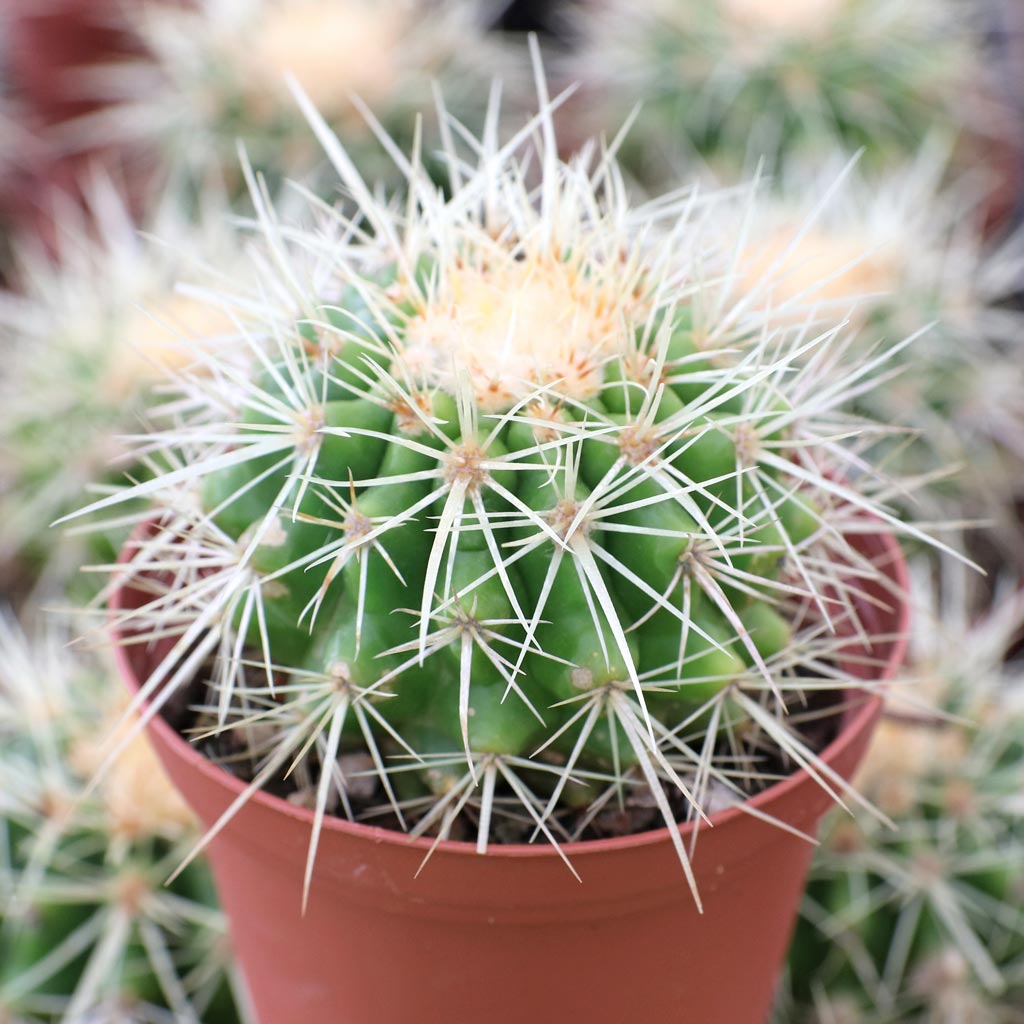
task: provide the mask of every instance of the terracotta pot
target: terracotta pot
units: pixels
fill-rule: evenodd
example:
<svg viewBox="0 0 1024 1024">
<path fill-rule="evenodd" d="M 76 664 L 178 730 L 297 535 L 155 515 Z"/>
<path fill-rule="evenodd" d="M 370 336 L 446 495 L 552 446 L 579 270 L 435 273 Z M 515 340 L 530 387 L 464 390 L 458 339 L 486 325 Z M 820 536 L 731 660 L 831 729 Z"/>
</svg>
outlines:
<svg viewBox="0 0 1024 1024">
<path fill-rule="evenodd" d="M 89 67 L 137 55 L 140 51 L 139 43 L 130 33 L 130 5 L 120 0 L 7 0 L 8 37 L 6 43 L 11 87 L 45 123 L 56 124 L 95 109 L 100 102 L 84 96 L 82 84 L 74 77 Z"/>
<path fill-rule="evenodd" d="M 812 854 L 811 844 L 733 808 L 715 816 L 699 837 L 693 862 L 706 912 L 698 914 L 665 828 L 627 837 L 563 845 L 582 881 L 578 883 L 549 846 L 495 846 L 481 857 L 470 843 L 442 842 L 419 877 L 415 877 L 431 841 L 331 818 L 324 825 L 307 913 L 301 914 L 301 892 L 312 814 L 271 796 L 257 793 L 212 843 L 208 851 L 260 1024 L 440 1024 L 586 1021 L 590 1024 L 623 1024 L 628 1021 L 703 1024 L 764 1024 Z M 149 731 L 167 771 L 205 824 L 212 825 L 244 786 L 204 758 L 158 717 Z M 832 801 L 802 770 L 750 800 L 749 805 L 812 834 Z M 839 736 L 822 754 L 834 771 L 849 779 L 866 748 L 882 700 L 852 698 Z M 862 616 L 877 641 L 870 653 L 885 662 L 880 677 L 891 678 L 903 659 L 906 607 L 884 612 L 865 606 Z M 902 584 L 906 568 L 893 538 L 872 535 L 856 542 L 863 552 L 887 563 L 887 574 Z M 120 667 L 128 684 L 137 688 L 159 656 L 141 645 L 117 647 Z M 120 591 L 113 604 L 121 608 L 147 600 L 136 591 Z M 874 596 L 892 601 L 880 586 Z"/>
</svg>

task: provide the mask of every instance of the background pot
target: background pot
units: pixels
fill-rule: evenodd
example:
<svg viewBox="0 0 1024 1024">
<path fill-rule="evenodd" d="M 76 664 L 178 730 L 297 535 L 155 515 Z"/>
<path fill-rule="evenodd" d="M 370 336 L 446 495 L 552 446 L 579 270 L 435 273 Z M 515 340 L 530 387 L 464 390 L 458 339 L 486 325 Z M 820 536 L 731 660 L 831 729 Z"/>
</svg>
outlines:
<svg viewBox="0 0 1024 1024">
<path fill-rule="evenodd" d="M 24 140 L 20 141 L 17 166 L 0 179 L 0 214 L 14 236 L 58 259 L 61 255 L 61 228 L 68 204 L 76 204 L 93 215 L 91 187 L 97 179 L 114 183 L 134 216 L 139 217 L 152 205 L 160 176 L 158 155 L 142 145 L 129 145 L 110 137 L 110 130 L 94 126 L 88 135 L 92 142 L 70 141 L 69 122 L 97 112 L 108 105 L 100 88 L 89 78 L 97 69 L 143 58 L 143 40 L 132 31 L 132 24 L 146 13 L 136 0 L 0 0 L 0 64 Z"/>
<path fill-rule="evenodd" d="M 550 846 L 494 846 L 482 857 L 468 843 L 442 842 L 419 877 L 414 877 L 431 842 L 333 818 L 325 821 L 306 915 L 301 914 L 302 882 L 313 814 L 267 794 L 256 794 L 211 844 L 209 853 L 260 1024 L 434 1024 L 556 1022 L 582 1019 L 593 1024 L 622 1024 L 627 1021 L 705 1024 L 764 1024 L 813 851 L 809 843 L 733 808 L 715 816 L 697 842 L 694 867 L 706 912 L 698 915 L 666 830 L 563 846 L 583 882 L 577 882 Z M 206 760 L 158 717 L 148 728 L 165 768 L 205 825 L 211 826 L 245 786 Z M 750 806 L 812 834 L 832 801 L 802 770 L 748 801 Z M 840 734 L 821 756 L 834 770 L 849 779 L 863 755 L 882 700 L 852 695 Z M 865 605 L 861 618 L 877 641 L 869 654 L 885 667 L 872 675 L 889 679 L 898 668 L 905 650 L 906 607 L 885 610 Z M 877 534 L 855 540 L 898 584 L 905 584 L 905 566 L 894 538 Z M 116 647 L 121 672 L 134 689 L 147 677 L 159 655 L 139 644 Z M 141 604 L 147 596 L 123 589 L 114 596 L 115 608 Z M 879 584 L 871 596 L 891 605 L 894 598 Z"/>
</svg>

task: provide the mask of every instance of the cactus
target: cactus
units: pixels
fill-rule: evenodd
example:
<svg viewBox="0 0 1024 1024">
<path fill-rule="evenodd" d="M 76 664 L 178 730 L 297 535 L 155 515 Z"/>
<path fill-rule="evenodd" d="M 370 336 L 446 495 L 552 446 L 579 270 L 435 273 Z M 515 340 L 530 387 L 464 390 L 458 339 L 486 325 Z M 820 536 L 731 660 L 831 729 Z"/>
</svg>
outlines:
<svg viewBox="0 0 1024 1024">
<path fill-rule="evenodd" d="M 908 448 L 896 444 L 890 464 L 904 475 L 936 473 L 955 465 L 959 471 L 928 490 L 926 497 L 934 518 L 975 517 L 993 522 L 984 539 L 998 544 L 1000 556 L 1021 564 L 1021 531 L 1016 507 L 1024 463 L 1024 361 L 1021 357 L 1021 316 L 1013 301 L 1024 256 L 1024 234 L 1015 231 L 1000 239 L 984 238 L 985 184 L 962 176 L 951 183 L 948 145 L 933 137 L 910 164 L 882 175 L 847 166 L 845 178 L 824 207 L 812 199 L 842 175 L 836 162 L 812 173 L 793 167 L 776 183 L 775 194 L 761 199 L 743 258 L 741 288 L 774 305 L 778 313 L 792 318 L 850 316 L 864 344 L 902 348 L 891 356 L 889 377 L 858 397 L 856 406 L 878 421 L 902 424 L 916 431 L 922 442 Z M 906 347 L 900 340 L 923 331 L 920 341 Z"/>
<path fill-rule="evenodd" d="M 921 0 L 807 0 L 779 4 L 764 0 L 703 0 L 687 4 L 653 0 L 640 4 L 616 0 L 595 11 L 585 4 L 577 4 L 576 35 L 582 40 L 579 53 L 570 61 L 569 74 L 592 88 L 604 110 L 602 121 L 618 120 L 636 104 L 642 105 L 637 125 L 623 151 L 630 168 L 643 180 L 664 181 L 665 173 L 696 152 L 728 177 L 770 154 L 780 167 L 796 154 L 817 156 L 839 147 L 852 151 L 865 146 L 870 161 L 885 165 L 893 155 L 915 151 L 928 127 L 955 123 L 974 62 L 969 19 L 954 4 Z M 609 119 L 607 107 L 620 115 Z"/>
<path fill-rule="evenodd" d="M 53 622 L 37 636 L 27 636 L 6 609 L 0 618 L 0 1018 L 27 1024 L 48 1021 L 187 1021 L 236 1019 L 228 976 L 230 960 L 225 927 L 205 864 L 195 863 L 167 889 L 163 883 L 196 841 L 196 823 L 166 779 L 144 736 L 133 734 L 126 755 L 97 789 L 86 794 L 83 789 L 98 767 L 103 742 L 117 721 L 122 732 L 131 727 L 122 717 L 126 697 L 117 686 L 113 671 L 96 656 L 66 650 L 70 624 Z"/>
<path fill-rule="evenodd" d="M 834 822 L 816 859 L 801 921 L 791 954 L 791 988 L 805 1000 L 812 996 L 817 1009 L 802 1014 L 792 1004 L 781 1008 L 784 1020 L 918 1021 L 922 1024 L 961 1021 L 1008 1022 L 1024 1015 L 1024 896 L 1019 867 L 1024 855 L 1020 785 L 1024 760 L 1024 711 L 1020 663 L 1004 663 L 1024 625 L 1024 593 L 1003 582 L 988 613 L 975 616 L 973 592 L 955 566 L 942 566 L 940 601 L 934 602 L 932 568 L 919 564 L 915 592 L 922 605 L 914 633 L 913 675 L 894 694 L 858 785 L 895 824 L 857 830 L 845 822 Z"/>
<path fill-rule="evenodd" d="M 148 228 L 162 238 L 160 245 L 144 241 L 110 180 L 97 177 L 90 184 L 84 213 L 70 201 L 58 207 L 60 227 L 54 255 L 26 243 L 18 253 L 11 290 L 0 293 L 0 322 L 6 333 L 5 361 L 0 379 L 0 401 L 5 409 L 0 434 L 0 564 L 13 578 L 16 565 L 24 579 L 24 589 L 60 590 L 84 561 L 106 561 L 124 539 L 117 529 L 107 537 L 65 537 L 55 546 L 47 524 L 75 506 L 85 486 L 100 482 L 102 473 L 117 481 L 145 470 L 123 459 L 132 446 L 124 437 L 143 430 L 147 389 L 165 375 L 202 362 L 200 340 L 235 330 L 229 311 L 174 291 L 179 276 L 206 262 L 229 267 L 234 261 L 234 241 L 221 208 L 191 223 L 169 206 L 156 211 Z"/>
<path fill-rule="evenodd" d="M 126 500 L 151 499 L 119 578 L 143 588 L 150 601 L 129 601 L 115 616 L 122 635 L 176 637 L 135 701 L 153 716 L 177 694 L 176 725 L 204 733 L 203 749 L 252 781 L 326 812 L 385 821 L 412 833 L 473 838 L 482 853 L 492 841 L 598 835 L 615 814 L 674 824 L 741 799 L 815 756 L 803 727 L 823 714 L 804 705 L 809 691 L 863 686 L 872 664 L 846 664 L 863 586 L 885 576 L 854 544 L 857 535 L 885 528 L 920 537 L 876 499 L 889 482 L 873 474 L 863 453 L 886 431 L 844 414 L 841 405 L 876 369 L 875 363 L 843 365 L 839 330 L 773 325 L 770 312 L 737 297 L 732 273 L 740 240 L 721 230 L 729 197 L 686 190 L 632 210 L 610 157 L 558 162 L 548 101 L 539 115 L 503 146 L 491 134 L 449 157 L 449 193 L 439 191 L 412 158 L 403 162 L 409 197 L 400 208 L 376 199 L 326 124 L 300 92 L 300 103 L 359 212 L 327 211 L 315 232 L 284 226 L 259 198 L 267 285 L 236 343 L 212 346 L 206 374 L 185 375 L 171 421 L 145 438 L 147 451 L 164 466 L 150 479 L 93 503 L 85 513 L 115 510 Z M 689 874 L 688 854 L 672 828 L 681 864 Z"/>
<path fill-rule="evenodd" d="M 367 103 L 391 131 L 412 129 L 413 114 L 430 105 L 430 80 L 444 75 L 451 92 L 462 83 L 465 102 L 479 108 L 465 79 L 477 62 L 481 68 L 495 51 L 487 45 L 481 13 L 467 0 L 232 0 L 203 0 L 189 5 L 148 4 L 143 10 L 124 14 L 127 32 L 138 34 L 142 56 L 97 69 L 91 76 L 93 90 L 108 104 L 98 112 L 66 125 L 65 133 L 71 144 L 92 145 L 97 137 L 129 144 L 156 146 L 164 160 L 172 187 L 222 186 L 232 195 L 244 193 L 245 185 L 237 172 L 236 139 L 243 138 L 254 165 L 276 185 L 286 172 L 293 177 L 313 172 L 316 154 L 283 86 L 285 73 L 294 74 L 349 144 L 352 153 L 372 176 L 388 171 L 362 110 Z"/>
</svg>

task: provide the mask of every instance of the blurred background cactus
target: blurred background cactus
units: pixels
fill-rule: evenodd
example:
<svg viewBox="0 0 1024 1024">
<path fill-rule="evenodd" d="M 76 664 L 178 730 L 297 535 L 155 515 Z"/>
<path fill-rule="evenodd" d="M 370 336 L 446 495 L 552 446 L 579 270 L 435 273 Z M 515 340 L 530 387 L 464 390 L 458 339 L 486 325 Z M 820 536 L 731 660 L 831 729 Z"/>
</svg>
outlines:
<svg viewBox="0 0 1024 1024">
<path fill-rule="evenodd" d="M 991 568 L 1008 559 L 1020 567 L 1024 549 L 1018 506 L 1024 474 L 1024 325 L 1017 300 L 1024 264 L 1024 235 L 1018 230 L 991 237 L 985 231 L 986 201 L 992 183 L 984 171 L 950 180 L 949 145 L 935 137 L 909 163 L 880 174 L 837 155 L 810 168 L 793 166 L 762 189 L 741 261 L 741 290 L 753 290 L 784 320 L 847 318 L 858 328 L 862 345 L 886 352 L 913 335 L 917 340 L 889 358 L 889 374 L 858 396 L 857 407 L 881 422 L 902 424 L 914 433 L 916 444 L 894 442 L 890 467 L 906 475 L 940 474 L 929 489 L 915 493 L 911 507 L 933 519 L 985 521 L 984 537 L 966 537 Z M 817 201 L 831 184 L 828 203 Z"/>
<path fill-rule="evenodd" d="M 5 333 L 5 358 L 0 385 L 4 414 L 0 429 L 0 565 L 20 589 L 38 587 L 41 596 L 51 597 L 77 576 L 83 561 L 106 561 L 124 538 L 118 530 L 88 542 L 65 533 L 59 541 L 43 527 L 80 503 L 84 489 L 143 472 L 141 465 L 126 463 L 127 435 L 144 432 L 149 387 L 169 372 L 201 363 L 204 342 L 234 328 L 230 312 L 174 291 L 179 277 L 206 263 L 228 267 L 239 258 L 222 207 L 197 222 L 170 205 L 157 212 L 151 225 L 160 242 L 141 236 L 112 180 L 96 177 L 83 191 L 89 197 L 85 209 L 68 197 L 54 200 L 60 211 L 55 253 L 27 243 L 20 246 L 10 269 L 11 288 L 0 293 L 0 321 Z"/>
<path fill-rule="evenodd" d="M 293 74 L 337 131 L 342 134 L 351 155 L 371 178 L 389 172 L 390 165 L 380 155 L 366 111 L 406 142 L 413 137 L 415 116 L 433 108 L 432 83 L 443 81 L 449 104 L 462 108 L 464 118 L 482 110 L 479 84 L 485 65 L 492 74 L 497 46 L 487 43 L 487 5 L 458 0 L 204 0 L 188 4 L 147 2 L 125 10 L 124 29 L 138 40 L 138 55 L 96 65 L 78 79 L 78 88 L 99 101 L 97 109 L 62 126 L 67 147 L 88 146 L 98 135 L 140 152 L 160 152 L 170 188 L 181 188 L 184 200 L 194 190 L 220 187 L 235 198 L 246 191 L 238 170 L 237 141 L 243 140 L 253 166 L 276 186 L 286 176 L 301 179 L 313 172 L 320 159 L 288 95 L 284 76 Z"/>
<path fill-rule="evenodd" d="M 766 156 L 775 170 L 798 154 L 813 159 L 834 150 L 866 148 L 868 163 L 883 167 L 897 155 L 914 152 L 928 130 L 961 122 L 966 109 L 979 116 L 981 71 L 976 52 L 982 26 L 966 5 L 925 0 L 707 0 L 690 3 L 656 0 L 633 3 L 612 1 L 571 5 L 579 46 L 569 74 L 594 90 L 593 102 L 604 125 L 620 122 L 634 104 L 642 104 L 637 124 L 623 150 L 625 163 L 641 180 L 658 182 L 701 157 L 726 178 L 751 169 Z M 968 109 L 964 91 L 974 90 L 975 104 Z"/>
<path fill-rule="evenodd" d="M 131 726 L 122 716 L 127 702 L 111 667 L 101 655 L 67 647 L 74 628 L 53 618 L 34 635 L 27 635 L 8 610 L 0 618 L 0 1014 L 6 1020 L 21 1022 L 157 1022 L 237 1019 L 231 985 L 231 962 L 225 927 L 206 868 L 196 863 L 167 887 L 164 882 L 197 840 L 197 824 L 165 777 L 145 738 L 137 734 L 100 786 L 86 793 L 116 726 L 122 733 Z"/>
<path fill-rule="evenodd" d="M 832 821 L 817 857 L 790 959 L 790 987 L 779 1006 L 779 1021 L 832 1021 L 1011 1022 L 1024 1019 L 1024 804 L 1024 666 L 1011 655 L 1024 629 L 1024 593 L 1008 578 L 999 585 L 991 612 L 975 617 L 977 580 L 967 578 L 961 565 L 921 562 L 915 568 L 917 611 L 908 679 L 889 695 L 889 706 L 858 784 L 866 795 L 895 825 L 875 822 L 862 829 L 843 819 Z"/>
</svg>

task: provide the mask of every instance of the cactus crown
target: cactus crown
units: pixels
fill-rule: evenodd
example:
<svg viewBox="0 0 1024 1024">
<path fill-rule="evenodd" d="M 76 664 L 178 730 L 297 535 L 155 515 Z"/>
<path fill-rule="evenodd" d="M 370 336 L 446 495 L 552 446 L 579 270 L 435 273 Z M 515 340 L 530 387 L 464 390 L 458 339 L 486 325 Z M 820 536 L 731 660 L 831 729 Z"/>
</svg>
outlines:
<svg viewBox="0 0 1024 1024">
<path fill-rule="evenodd" d="M 264 246 L 264 284 L 235 342 L 196 352 L 202 371 L 183 375 L 168 427 L 143 439 L 153 478 L 92 504 L 95 513 L 131 497 L 155 499 L 127 570 L 152 601 L 118 613 L 123 631 L 177 638 L 140 693 L 152 716 L 179 690 L 200 680 L 198 722 L 218 751 L 246 749 L 255 788 L 297 773 L 320 822 L 327 809 L 363 817 L 356 795 L 369 788 L 388 820 L 417 834 L 474 835 L 481 852 L 495 835 L 544 835 L 554 843 L 585 834 L 605 807 L 646 805 L 671 824 L 734 802 L 813 755 L 795 724 L 820 712 L 788 713 L 813 690 L 845 687 L 872 670 L 870 650 L 845 663 L 841 653 L 866 632 L 858 617 L 865 582 L 885 576 L 855 539 L 895 520 L 881 500 L 888 485 L 863 459 L 875 429 L 842 413 L 843 400 L 867 386 L 881 358 L 845 366 L 838 327 L 773 322 L 771 308 L 734 284 L 739 239 L 720 236 L 722 196 L 689 190 L 631 207 L 611 154 L 590 150 L 569 164 L 559 161 L 542 82 L 542 112 L 505 145 L 490 131 L 447 153 L 451 187 L 444 193 L 420 170 L 418 156 L 393 155 L 407 178 L 407 198 L 391 205 L 375 198 L 308 99 L 298 98 L 358 211 L 353 216 L 320 205 L 316 230 L 283 225 L 253 182 Z M 679 858 L 689 875 L 687 851 L 673 828 Z"/>
</svg>

